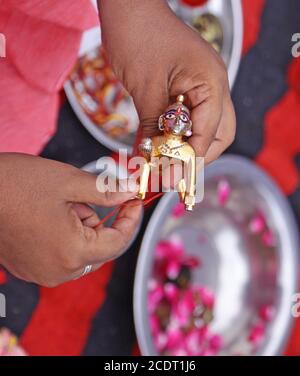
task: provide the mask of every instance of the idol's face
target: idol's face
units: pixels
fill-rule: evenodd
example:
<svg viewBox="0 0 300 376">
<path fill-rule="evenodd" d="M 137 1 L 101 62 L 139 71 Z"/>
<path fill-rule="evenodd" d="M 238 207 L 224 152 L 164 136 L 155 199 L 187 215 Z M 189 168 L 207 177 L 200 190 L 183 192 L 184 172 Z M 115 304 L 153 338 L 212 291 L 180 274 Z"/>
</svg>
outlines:
<svg viewBox="0 0 300 376">
<path fill-rule="evenodd" d="M 180 107 L 178 108 L 171 108 L 165 112 L 163 116 L 164 130 L 169 133 L 171 133 L 175 135 L 183 135 L 190 129 L 191 123 L 189 113 L 182 108 Z"/>
</svg>

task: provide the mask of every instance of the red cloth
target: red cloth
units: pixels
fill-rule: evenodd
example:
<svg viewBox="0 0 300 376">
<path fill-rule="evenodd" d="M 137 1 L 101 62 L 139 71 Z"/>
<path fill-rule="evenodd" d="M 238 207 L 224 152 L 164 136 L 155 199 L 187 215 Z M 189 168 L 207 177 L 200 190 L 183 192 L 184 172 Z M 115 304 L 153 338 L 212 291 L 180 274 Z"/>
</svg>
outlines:
<svg viewBox="0 0 300 376">
<path fill-rule="evenodd" d="M 76 355 L 80 355 L 84 347 L 89 334 L 93 318 L 104 302 L 106 297 L 106 291 L 114 266 L 113 261 L 106 264 L 97 271 L 82 278 L 51 289 L 45 288 L 40 288 L 40 298 L 39 303 L 27 327 L 20 340 L 20 343 L 30 355 L 65 356 Z"/>
<path fill-rule="evenodd" d="M 47 0 L 0 0 L 0 31 L 6 36 L 6 58 L 0 59 L 0 152 L 11 151 L 38 154 L 55 132 L 59 100 L 58 93 L 76 60 L 82 32 L 98 24 L 98 16 L 90 0 L 62 0 L 54 2 Z"/>
</svg>

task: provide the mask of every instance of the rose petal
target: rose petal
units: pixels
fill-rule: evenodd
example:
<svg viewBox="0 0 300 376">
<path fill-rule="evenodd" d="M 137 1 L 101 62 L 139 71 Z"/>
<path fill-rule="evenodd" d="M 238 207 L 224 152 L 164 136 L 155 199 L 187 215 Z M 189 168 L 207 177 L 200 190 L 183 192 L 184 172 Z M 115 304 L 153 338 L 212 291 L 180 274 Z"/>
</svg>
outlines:
<svg viewBox="0 0 300 376">
<path fill-rule="evenodd" d="M 166 269 L 166 274 L 169 279 L 174 280 L 177 278 L 181 269 L 181 266 L 179 262 L 175 260 L 168 262 Z"/>
<path fill-rule="evenodd" d="M 263 341 L 265 334 L 265 326 L 261 324 L 257 324 L 250 328 L 248 339 L 253 345 L 258 345 Z"/>
<path fill-rule="evenodd" d="M 267 229 L 263 234 L 262 239 L 264 245 L 268 247 L 272 247 L 275 246 L 276 243 L 275 236 L 271 231 L 271 230 Z"/>
<path fill-rule="evenodd" d="M 166 297 L 171 303 L 175 303 L 178 299 L 179 294 L 179 290 L 174 283 L 166 283 L 164 287 L 164 292 Z"/>
<path fill-rule="evenodd" d="M 191 257 L 187 257 L 184 261 L 185 262 L 183 262 L 185 266 L 187 266 L 191 268 L 195 268 L 200 266 L 201 264 L 201 263 L 200 259 L 194 256 L 189 256 Z"/>
<path fill-rule="evenodd" d="M 216 334 L 212 336 L 209 341 L 209 347 L 211 350 L 219 352 L 220 350 L 223 346 L 223 338 L 219 335 Z"/>
<path fill-rule="evenodd" d="M 206 307 L 210 309 L 212 309 L 214 305 L 215 301 L 215 297 L 213 292 L 207 287 L 196 285 L 194 285 L 193 288 L 194 291 L 199 294 L 202 304 Z"/>
<path fill-rule="evenodd" d="M 162 332 L 161 332 L 155 337 L 154 338 L 154 343 L 156 348 L 160 353 L 165 348 L 168 339 L 166 334 Z"/>
<path fill-rule="evenodd" d="M 231 192 L 231 188 L 228 181 L 224 179 L 221 179 L 218 184 L 217 191 L 218 201 L 221 206 L 225 206 L 230 196 Z"/>
<path fill-rule="evenodd" d="M 169 351 L 169 349 L 179 348 L 182 344 L 184 339 L 184 335 L 180 329 L 172 328 L 170 328 L 166 333 L 168 338 L 167 342 L 166 347 Z"/>
<path fill-rule="evenodd" d="M 271 322 L 275 315 L 275 307 L 271 305 L 266 305 L 262 307 L 261 307 L 259 311 L 259 315 L 261 319 L 267 322 Z"/>
<path fill-rule="evenodd" d="M 172 212 L 172 216 L 176 218 L 182 217 L 185 213 L 185 205 L 183 203 L 179 202 L 173 207 Z"/>
<path fill-rule="evenodd" d="M 198 331 L 194 329 L 195 330 L 191 330 L 187 335 L 185 339 L 185 343 L 187 351 L 190 355 L 194 355 L 198 353 L 200 350 L 201 343 L 200 342 L 199 332 Z"/>
<path fill-rule="evenodd" d="M 249 228 L 251 233 L 257 234 L 261 232 L 262 232 L 266 225 L 265 218 L 259 213 L 260 214 L 256 214 L 251 220 L 249 224 Z"/>
<path fill-rule="evenodd" d="M 160 330 L 160 324 L 159 319 L 156 314 L 151 314 L 150 319 L 150 325 L 151 331 L 153 335 L 158 335 L 158 334 Z"/>
<path fill-rule="evenodd" d="M 153 312 L 157 307 L 159 303 L 162 299 L 164 296 L 164 290 L 162 286 L 160 285 L 158 285 L 158 286 L 148 293 L 148 308 L 150 312 Z"/>
</svg>

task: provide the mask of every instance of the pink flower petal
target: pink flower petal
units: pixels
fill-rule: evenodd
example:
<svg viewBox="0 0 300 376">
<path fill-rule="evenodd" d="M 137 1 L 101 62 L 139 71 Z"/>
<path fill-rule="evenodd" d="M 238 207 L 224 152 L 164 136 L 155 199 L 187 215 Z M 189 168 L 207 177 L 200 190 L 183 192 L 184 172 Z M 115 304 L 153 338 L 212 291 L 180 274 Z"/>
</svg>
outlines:
<svg viewBox="0 0 300 376">
<path fill-rule="evenodd" d="M 154 338 L 154 343 L 156 348 L 160 353 L 165 348 L 168 339 L 166 334 L 162 332 L 161 332 L 156 336 Z"/>
<path fill-rule="evenodd" d="M 170 249 L 171 247 L 169 242 L 167 241 L 160 241 L 156 246 L 155 255 L 157 259 L 162 259 L 166 258 L 166 256 L 170 254 Z"/>
<path fill-rule="evenodd" d="M 209 341 L 209 348 L 212 350 L 219 352 L 223 346 L 223 338 L 219 335 L 216 334 L 212 336 Z"/>
<path fill-rule="evenodd" d="M 182 239 L 179 235 L 175 234 L 173 234 L 169 239 L 170 246 L 174 253 L 176 253 L 177 257 L 181 257 L 185 255 L 184 243 Z"/>
<path fill-rule="evenodd" d="M 176 218 L 182 217 L 185 213 L 185 205 L 183 203 L 179 202 L 173 207 L 172 214 L 172 216 Z"/>
<path fill-rule="evenodd" d="M 230 196 L 231 192 L 231 188 L 228 181 L 224 179 L 221 179 L 218 184 L 218 185 L 217 189 L 218 201 L 221 206 L 225 206 Z"/>
<path fill-rule="evenodd" d="M 187 351 L 189 355 L 194 355 L 198 354 L 201 350 L 201 345 L 202 345 L 200 341 L 199 331 L 196 329 L 192 329 L 187 335 L 185 339 L 185 343 Z"/>
<path fill-rule="evenodd" d="M 169 262 L 166 268 L 166 274 L 168 278 L 173 280 L 177 278 L 179 274 L 181 269 L 181 265 L 180 264 L 177 260 L 174 260 Z"/>
<path fill-rule="evenodd" d="M 257 324 L 250 328 L 250 330 L 248 338 L 249 342 L 250 342 L 254 345 L 259 345 L 263 340 L 265 336 L 265 325 L 261 324 Z"/>
<path fill-rule="evenodd" d="M 192 291 L 188 289 L 183 294 L 177 304 L 173 309 L 172 316 L 179 322 L 181 326 L 186 326 L 189 322 L 195 307 L 195 304 L 193 296 Z"/>
<path fill-rule="evenodd" d="M 175 356 L 187 356 L 189 355 L 187 351 L 183 348 L 177 348 L 179 349 L 175 349 L 170 352 L 170 355 Z"/>
<path fill-rule="evenodd" d="M 261 319 L 267 322 L 271 322 L 275 315 L 275 307 L 271 305 L 266 305 L 260 308 L 259 315 Z"/>
<path fill-rule="evenodd" d="M 251 219 L 251 220 L 249 224 L 249 228 L 252 233 L 257 234 L 261 232 L 262 232 L 266 225 L 266 223 L 265 219 L 261 213 L 257 214 Z"/>
<path fill-rule="evenodd" d="M 166 332 L 168 339 L 166 346 L 167 349 L 173 349 L 180 348 L 182 344 L 184 339 L 184 335 L 182 331 L 179 329 L 173 328 L 175 329 L 171 328 Z"/>
<path fill-rule="evenodd" d="M 184 261 L 184 265 L 191 268 L 195 268 L 200 266 L 201 264 L 201 263 L 200 259 L 194 256 L 189 256 L 191 257 L 187 257 Z"/>
<path fill-rule="evenodd" d="M 148 291 L 152 291 L 156 289 L 158 286 L 158 282 L 153 278 L 151 278 L 148 282 Z"/>
<path fill-rule="evenodd" d="M 175 284 L 171 283 L 167 283 L 166 285 L 165 283 L 164 289 L 165 295 L 168 300 L 172 303 L 176 303 L 177 299 L 178 301 L 179 291 Z"/>
<path fill-rule="evenodd" d="M 208 349 L 204 349 L 201 353 L 198 354 L 201 356 L 212 356 L 216 355 L 216 351 L 215 351 L 211 349 L 207 348 Z"/>
<path fill-rule="evenodd" d="M 210 337 L 211 336 L 210 333 L 209 329 L 207 325 L 200 327 L 198 331 L 201 341 L 202 342 L 206 342 Z"/>
<path fill-rule="evenodd" d="M 193 287 L 194 291 L 198 293 L 200 297 L 202 304 L 206 307 L 210 309 L 212 309 L 214 305 L 215 301 L 215 297 L 213 292 L 207 287 L 195 285 Z"/>
<path fill-rule="evenodd" d="M 157 335 L 159 333 L 160 329 L 160 324 L 158 316 L 154 314 L 153 313 L 150 317 L 150 325 L 151 331 L 153 335 Z"/>
<path fill-rule="evenodd" d="M 268 247 L 272 247 L 275 246 L 276 243 L 275 236 L 271 231 L 271 230 L 267 229 L 263 234 L 262 239 L 264 245 Z"/>
<path fill-rule="evenodd" d="M 162 286 L 160 285 L 158 285 L 158 286 L 148 293 L 148 308 L 150 312 L 153 312 L 157 307 L 159 303 L 164 296 L 164 290 Z"/>
<path fill-rule="evenodd" d="M 161 241 L 156 245 L 156 249 L 155 253 L 156 259 L 160 260 L 169 259 L 176 259 L 180 262 L 185 253 L 184 246 L 183 242 L 181 238 L 175 235 L 174 235 L 167 241 Z"/>
</svg>

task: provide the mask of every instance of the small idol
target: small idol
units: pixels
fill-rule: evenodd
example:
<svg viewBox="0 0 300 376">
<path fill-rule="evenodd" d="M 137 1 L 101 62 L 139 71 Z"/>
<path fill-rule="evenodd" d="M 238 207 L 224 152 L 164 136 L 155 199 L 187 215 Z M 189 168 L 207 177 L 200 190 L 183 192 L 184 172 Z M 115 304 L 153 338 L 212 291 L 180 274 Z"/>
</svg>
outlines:
<svg viewBox="0 0 300 376">
<path fill-rule="evenodd" d="M 159 130 L 163 132 L 163 135 L 151 138 L 145 138 L 139 146 L 139 150 L 145 158 L 146 162 L 143 166 L 140 181 L 140 188 L 137 198 L 144 199 L 147 191 L 149 176 L 151 171 L 151 167 L 156 167 L 156 163 L 151 160 L 155 157 L 155 161 L 160 157 L 167 157 L 181 160 L 185 165 L 185 169 L 187 172 L 187 179 L 183 178 L 180 181 L 177 188 L 180 199 L 185 205 L 186 210 L 191 211 L 193 210 L 195 203 L 196 175 L 196 157 L 193 147 L 185 140 L 192 135 L 192 123 L 189 109 L 183 104 L 184 100 L 184 95 L 179 95 L 176 102 L 167 108 L 164 114 L 159 117 L 158 126 Z"/>
</svg>

